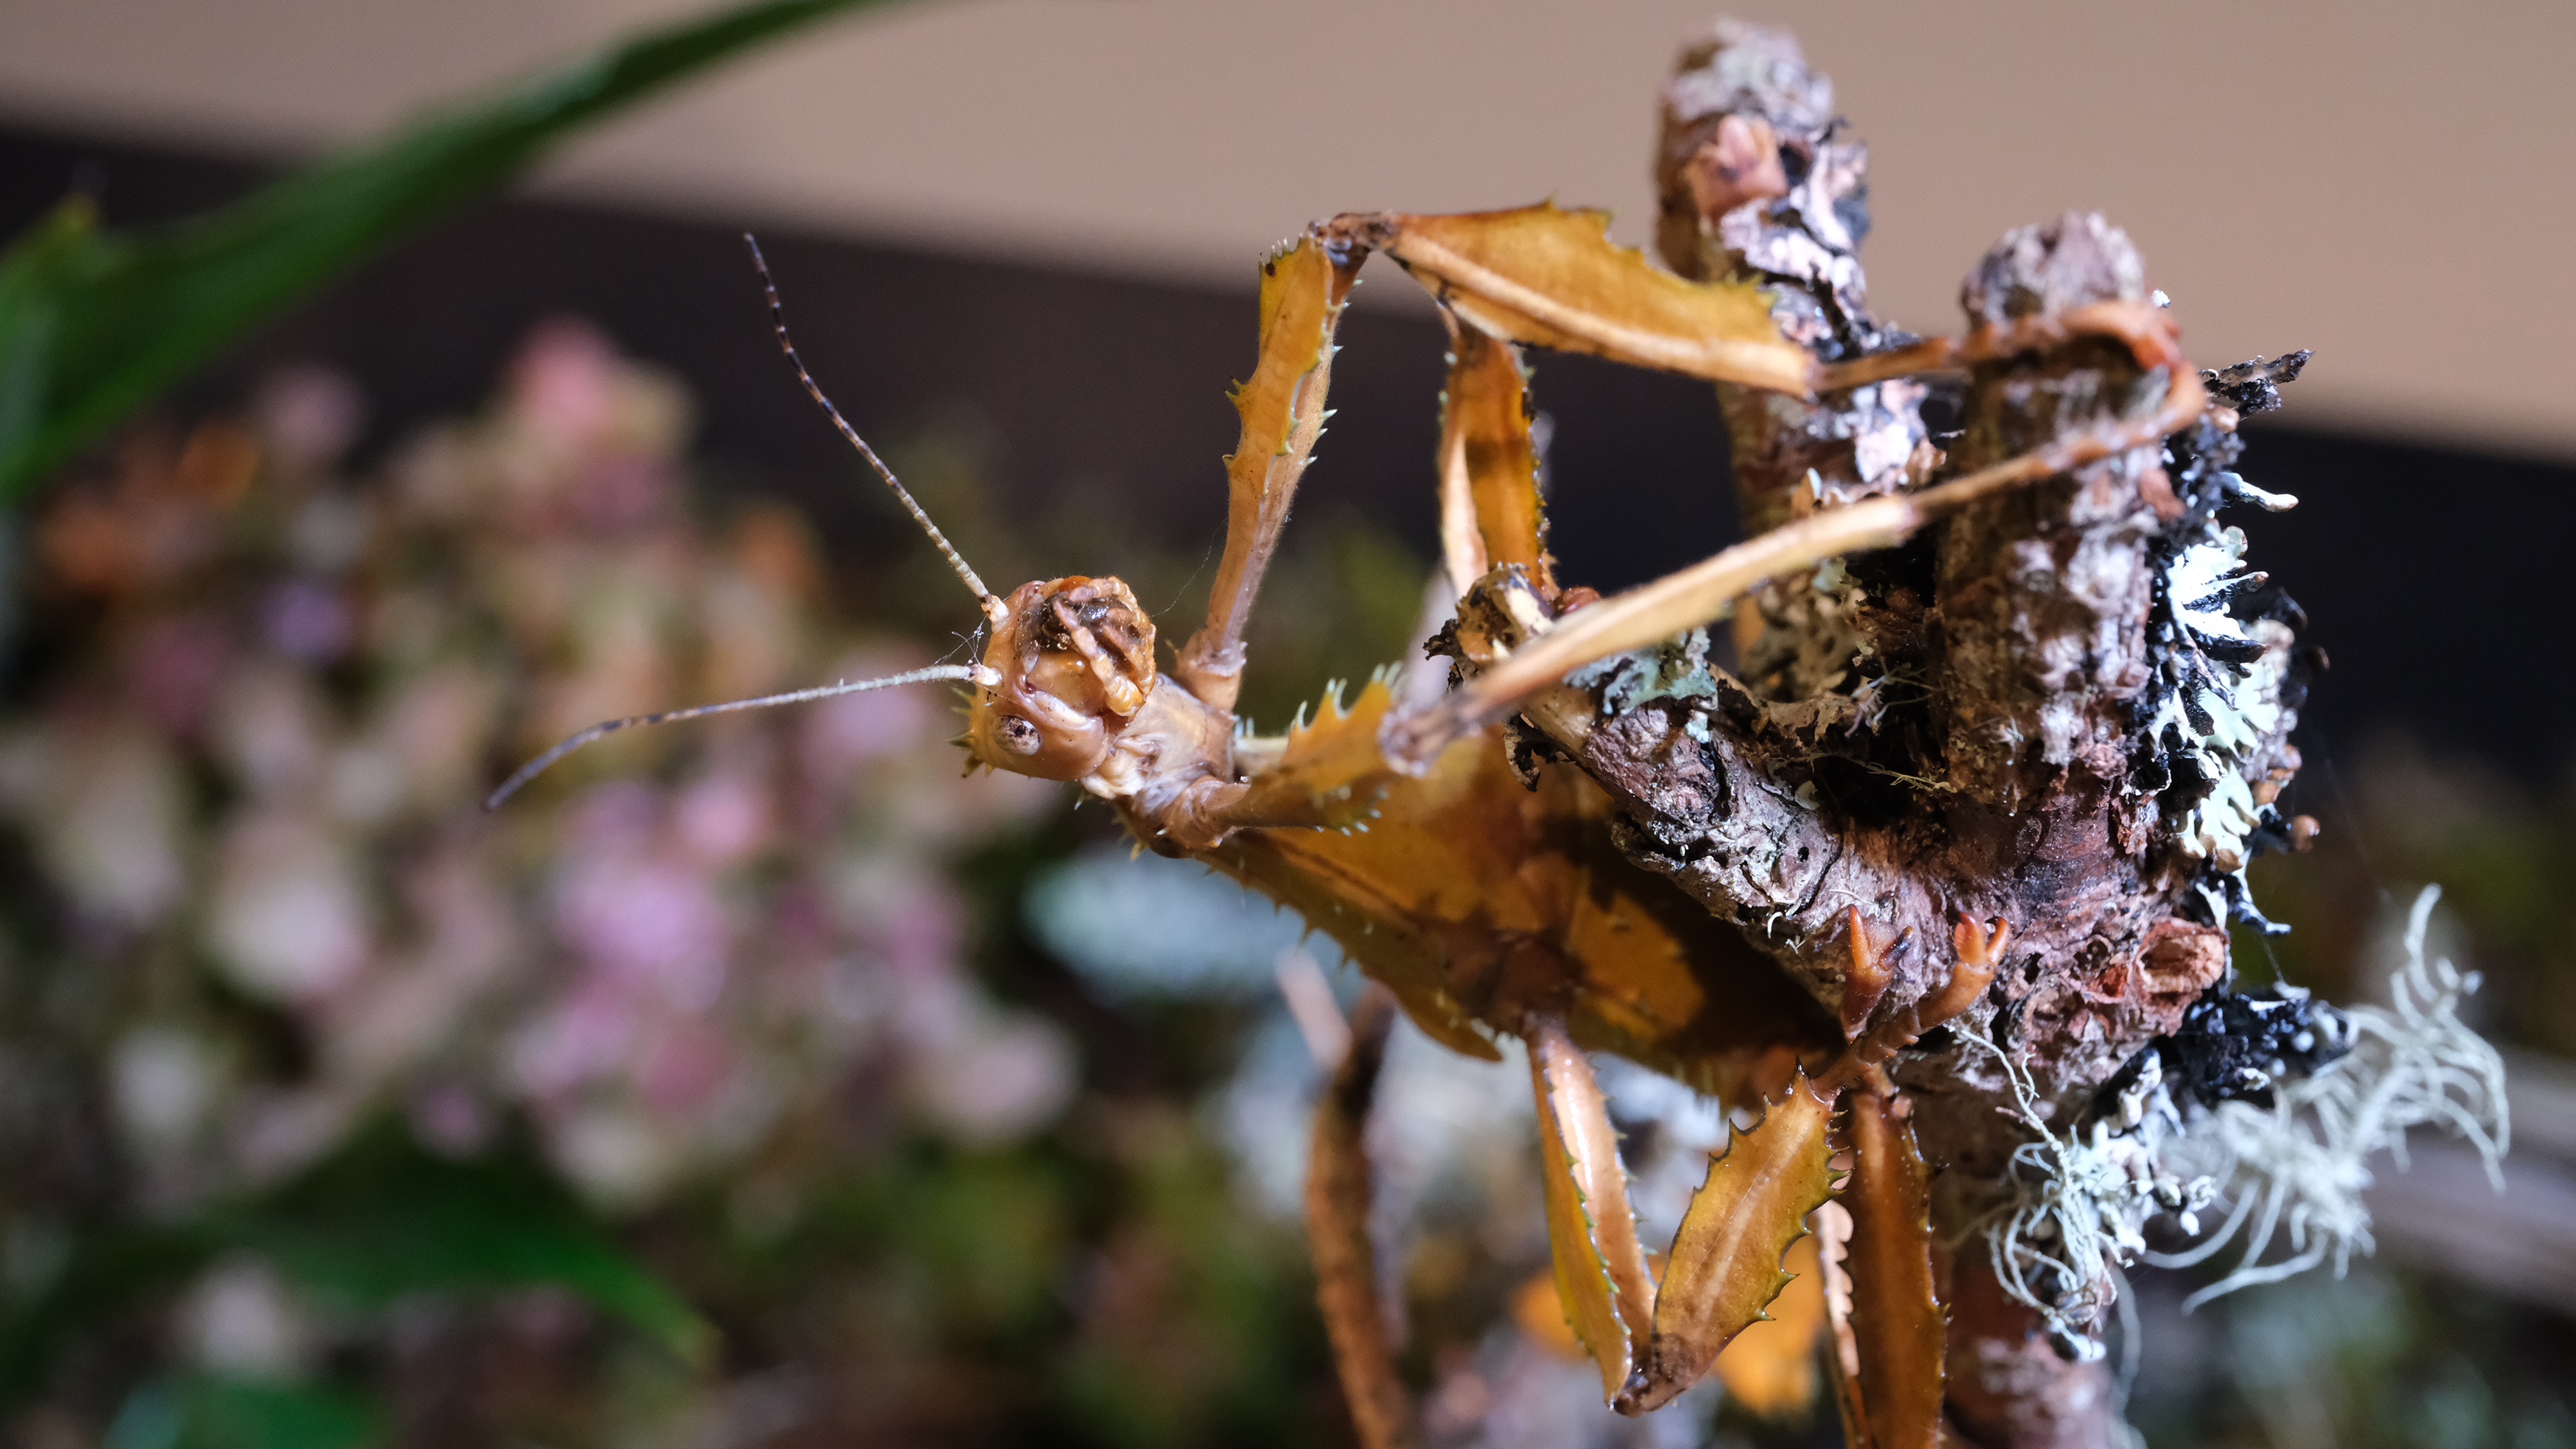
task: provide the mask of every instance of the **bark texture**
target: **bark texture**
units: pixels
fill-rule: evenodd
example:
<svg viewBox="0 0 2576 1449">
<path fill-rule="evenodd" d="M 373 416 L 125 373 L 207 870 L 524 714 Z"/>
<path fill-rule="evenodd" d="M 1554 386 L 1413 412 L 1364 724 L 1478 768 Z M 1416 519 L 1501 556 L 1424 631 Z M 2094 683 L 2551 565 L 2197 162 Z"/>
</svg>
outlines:
<svg viewBox="0 0 2576 1449">
<path fill-rule="evenodd" d="M 1745 931 L 1830 1008 L 1842 1003 L 1854 906 L 1893 972 L 1881 1010 L 1903 1010 L 1948 980 L 1955 918 L 2006 919 L 2015 936 L 1994 983 L 1965 1015 L 1895 1061 L 1934 1182 L 1935 1239 L 1971 1238 L 1951 1271 L 1950 1420 L 1982 1445 L 2104 1444 L 2112 1424 L 2107 1379 L 1998 1287 L 1971 1230 L 2012 1187 L 2010 1155 L 2035 1129 L 2003 1110 L 2019 1100 L 1995 1055 L 1961 1034 L 1985 1037 L 2022 1062 L 2041 1116 L 2060 1131 L 2094 1111 L 2106 1084 L 2228 974 L 2226 912 L 2249 912 L 2238 873 L 2247 855 L 2292 834 L 2270 805 L 2297 758 L 2286 742 L 2298 701 L 2293 605 L 2235 567 L 2243 539 L 2212 521 L 2221 503 L 2261 497 L 2233 474 L 2235 408 L 2215 407 L 2193 431 L 1980 505 L 1904 546 L 1770 584 L 1735 621 L 1736 669 L 1700 635 L 1578 672 L 1589 718 L 1548 731 L 1622 804 L 1621 848 Z M 1776 318 L 1820 359 L 1842 360 L 1912 340 L 1869 314 L 1857 247 L 1867 230 L 1866 153 L 1833 116 L 1832 93 L 1784 34 L 1730 22 L 1686 57 L 1664 97 L 1660 250 L 1692 276 L 1752 275 L 1774 288 Z M 1804 401 L 1721 386 L 1747 531 L 2028 452 L 2067 428 L 2153 412 L 2173 381 L 2110 342 L 2081 340 L 1979 367 L 1952 398 L 1959 428 L 1936 440 L 1925 426 L 1925 385 L 1890 381 Z M 2073 214 L 2008 234 L 1967 276 L 1961 298 L 1970 328 L 2105 300 L 2148 301 L 2145 267 L 2124 235 L 2097 216 Z M 2220 397 L 2245 398 L 2234 369 L 2205 376 Z"/>
</svg>

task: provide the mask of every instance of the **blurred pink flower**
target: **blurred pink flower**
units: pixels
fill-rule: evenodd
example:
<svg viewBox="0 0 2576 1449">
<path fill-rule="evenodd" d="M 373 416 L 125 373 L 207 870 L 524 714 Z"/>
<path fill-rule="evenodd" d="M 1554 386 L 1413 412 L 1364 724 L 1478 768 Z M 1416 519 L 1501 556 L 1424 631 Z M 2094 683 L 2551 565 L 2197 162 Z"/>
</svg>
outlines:
<svg viewBox="0 0 2576 1449">
<path fill-rule="evenodd" d="M 588 964 L 634 987 L 648 988 L 662 1001 L 683 1011 L 703 1011 L 713 1005 L 724 983 L 731 930 L 726 911 L 707 876 L 683 862 L 629 849 L 573 862 L 558 893 L 557 932 Z"/>
<path fill-rule="evenodd" d="M 476 1152 L 489 1142 L 497 1125 L 491 1109 L 476 1092 L 460 1082 L 446 1081 L 431 1083 L 411 1095 L 408 1116 L 414 1135 L 432 1150 L 459 1157 Z"/>
<path fill-rule="evenodd" d="M 953 693 L 930 685 L 638 736 L 579 762 L 609 783 L 557 796 L 554 779 L 490 823 L 471 809 L 503 759 L 609 715 L 917 667 L 924 650 L 879 644 L 818 668 L 816 647 L 838 628 L 802 525 L 753 512 L 713 539 L 677 507 L 690 409 L 676 386 L 578 323 L 553 322 L 529 338 L 495 410 L 416 440 L 374 487 L 335 489 L 323 476 L 364 425 L 362 401 L 331 373 L 280 373 L 260 397 L 255 432 L 203 430 L 185 457 L 135 452 L 125 482 L 57 502 L 39 562 L 59 584 L 121 601 L 99 641 L 116 662 L 110 698 L 73 708 L 75 682 L 46 680 L 51 713 L 22 712 L 0 739 L 0 796 L 103 967 L 158 925 L 171 960 L 200 960 L 295 1021 L 314 1049 L 290 1079 L 227 1018 L 134 1036 L 117 1058 L 115 1090 L 128 1149 L 171 1202 L 306 1161 L 387 1105 L 445 1151 L 487 1141 L 506 1103 L 527 1110 L 555 1163 L 601 1202 L 628 1206 L 760 1152 L 783 1118 L 841 1110 L 854 1090 L 970 1141 L 1000 1140 L 1051 1117 L 1072 1087 L 1071 1047 L 1039 1018 L 998 1009 L 963 972 L 967 911 L 941 860 L 1063 793 L 1037 781 L 958 780 Z"/>
<path fill-rule="evenodd" d="M 566 857 L 576 857 L 599 850 L 633 849 L 659 829 L 665 804 L 663 789 L 648 780 L 615 778 L 584 791 L 566 810 Z"/>
<path fill-rule="evenodd" d="M 954 704 L 937 684 L 894 688 L 847 695 L 820 703 L 802 725 L 800 744 L 805 768 L 817 782 L 837 784 L 862 763 L 915 751 L 946 724 Z M 867 652 L 838 660 L 829 678 L 836 681 L 877 677 L 921 667 L 921 656 Z M 962 724 L 954 724 L 946 733 L 962 732 Z"/>
<path fill-rule="evenodd" d="M 88 719 L 66 709 L 0 745 L 0 797 L 33 836 L 45 869 L 81 908 L 124 927 L 152 925 L 178 904 L 191 885 L 179 846 L 185 822 L 185 797 L 179 762 L 160 739 L 129 721 Z"/>
<path fill-rule="evenodd" d="M 379 519 L 373 500 L 341 492 L 320 492 L 304 501 L 289 526 L 287 540 L 297 566 L 313 574 L 336 575 L 358 563 L 376 531 Z"/>
<path fill-rule="evenodd" d="M 906 1062 L 906 1092 L 916 1109 L 955 1138 L 970 1145 L 990 1145 L 1022 1136 L 1054 1119 L 1070 1099 L 1075 1083 L 1075 1061 L 1071 1041 L 1051 1023 L 1027 1013 L 1000 1012 L 953 982 L 949 993 L 918 992 L 908 1012 L 917 1028 Z M 935 1003 L 930 997 L 945 994 L 949 1000 Z"/>
<path fill-rule="evenodd" d="M 318 777 L 324 758 L 326 738 L 333 732 L 328 708 L 314 679 L 275 660 L 256 660 L 231 674 L 219 689 L 211 721 L 213 742 L 219 758 L 257 797 L 295 794 Z"/>
<path fill-rule="evenodd" d="M 121 1127 L 148 1148 L 173 1146 L 196 1133 L 218 1107 L 225 1075 L 214 1045 L 198 1032 L 168 1025 L 145 1025 L 127 1031 L 115 1044 L 108 1064 L 111 1101 Z"/>
<path fill-rule="evenodd" d="M 366 422 L 367 406 L 363 392 L 342 372 L 314 365 L 290 365 L 271 374 L 262 384 L 252 405 L 259 433 L 271 459 L 287 474 L 305 473 L 329 467 L 356 441 Z"/>
<path fill-rule="evenodd" d="M 595 974 L 578 979 L 568 991 L 522 1019 L 508 1047 L 508 1073 L 519 1094 L 542 1100 L 566 1096 L 585 1084 L 607 1076 L 631 1058 L 639 1040 L 637 1001 L 619 983 Z"/>
<path fill-rule="evenodd" d="M 371 901 L 358 873 L 358 860 L 350 846 L 310 819 L 291 813 L 271 811 L 242 820 L 227 830 L 219 847 L 206 927 L 207 944 L 235 982 L 256 997 L 286 1002 L 312 1001 L 347 988 L 367 966 L 373 951 Z"/>
<path fill-rule="evenodd" d="M 416 808 L 433 814 L 473 799 L 486 785 L 481 775 L 497 721 L 500 687 L 492 671 L 460 659 L 439 663 L 405 681 L 377 707 L 370 731 L 401 769 L 408 801 Z"/>
<path fill-rule="evenodd" d="M 891 968 L 900 973 L 917 976 L 955 971 L 964 932 L 962 905 L 944 881 L 902 901 L 890 914 L 880 920 L 869 934 Z"/>
<path fill-rule="evenodd" d="M 770 837 L 771 805 L 769 793 L 762 783 L 731 772 L 702 779 L 682 789 L 673 812 L 676 832 L 683 846 L 699 861 L 712 868 L 734 865 L 764 846 Z"/>
<path fill-rule="evenodd" d="M 193 1285 L 178 1305 L 174 1327 L 189 1359 L 213 1372 L 242 1378 L 276 1380 L 302 1376 L 319 1348 L 319 1324 L 270 1265 L 252 1257 L 219 1262 Z"/>
<path fill-rule="evenodd" d="M 644 1101 L 658 1112 L 685 1116 L 706 1105 L 730 1074 L 733 1064 L 732 1044 L 718 1027 L 703 1017 L 686 1017 L 671 1021 L 649 1047 L 636 1073 L 636 1084 Z"/>
<path fill-rule="evenodd" d="M 220 619 L 208 614 L 182 614 L 148 620 L 137 629 L 127 647 L 124 664 L 125 690 L 154 724 L 171 735 L 193 736 L 203 722 L 234 656 L 231 639 Z"/>
<path fill-rule="evenodd" d="M 415 919 L 427 928 L 426 938 L 417 949 L 422 968 L 468 986 L 479 986 L 498 977 L 522 949 L 521 926 L 497 863 L 466 839 L 452 839 L 434 853 L 407 868 L 400 880 L 401 898 Z"/>
<path fill-rule="evenodd" d="M 610 343 L 589 323 L 558 317 L 541 324 L 524 343 L 510 370 L 507 404 L 513 419 L 556 445 L 575 449 L 594 442 L 606 431 L 614 418 L 617 378 L 622 364 Z"/>
<path fill-rule="evenodd" d="M 579 468 L 571 478 L 567 499 L 573 517 L 590 530 L 611 532 L 649 520 L 676 496 L 679 484 L 669 464 L 661 459 L 629 452 L 594 459 Z"/>
<path fill-rule="evenodd" d="M 898 858 L 855 861 L 844 865 L 836 877 L 835 904 L 845 926 L 859 942 L 867 958 L 880 969 L 907 982 L 945 979 L 955 974 L 965 931 L 964 906 L 946 881 L 921 869 L 917 861 Z"/>
<path fill-rule="evenodd" d="M 485 876 L 486 865 L 463 852 L 444 853 L 409 871 L 402 896 L 428 935 L 312 1015 L 325 1066 L 331 1076 L 366 1091 L 400 1080 L 454 1047 L 462 1025 L 493 991 L 517 949 L 517 925 L 506 900 Z"/>
<path fill-rule="evenodd" d="M 613 1210 L 642 1206 L 665 1189 L 684 1166 L 680 1149 L 670 1132 L 623 1102 L 585 1103 L 545 1119 L 546 1145 L 555 1163 L 600 1207 Z"/>
</svg>

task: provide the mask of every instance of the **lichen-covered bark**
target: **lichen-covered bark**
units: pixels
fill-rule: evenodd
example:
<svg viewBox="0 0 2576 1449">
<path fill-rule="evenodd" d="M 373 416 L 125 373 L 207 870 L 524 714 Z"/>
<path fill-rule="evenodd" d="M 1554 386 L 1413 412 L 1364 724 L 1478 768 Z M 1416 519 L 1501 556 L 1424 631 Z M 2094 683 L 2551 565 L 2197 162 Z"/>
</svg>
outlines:
<svg viewBox="0 0 2576 1449">
<path fill-rule="evenodd" d="M 2225 913 L 2249 909 L 2237 874 L 2253 849 L 2291 836 L 2271 804 L 2295 763 L 2295 608 L 2237 569 L 2242 540 L 2211 517 L 2224 502 L 2274 501 L 2235 477 L 2234 409 L 2217 405 L 2192 432 L 1976 506 L 1901 547 L 1767 586 L 1735 626 L 1736 669 L 1701 635 L 1582 670 L 1526 728 L 1543 731 L 1621 803 L 1620 848 L 1738 926 L 1830 1008 L 1842 996 L 1854 907 L 1893 973 L 1881 1010 L 1904 1010 L 1949 979 L 1955 918 L 2005 919 L 2014 935 L 1992 988 L 1954 1024 L 1896 1060 L 1925 1156 L 1940 1169 L 1932 1204 L 1936 1238 L 1966 1235 L 2003 1191 L 2013 1147 L 2030 1139 L 2001 1066 L 1970 1032 L 2014 1055 L 2051 1122 L 2080 1122 L 2105 1084 L 2227 972 Z M 1729 23 L 1666 90 L 1659 249 L 1690 276 L 1749 275 L 1769 285 L 1783 331 L 1825 360 L 1842 360 L 1910 340 L 1870 315 L 1856 249 L 1867 228 L 1864 149 L 1834 119 L 1831 90 L 1780 33 Z M 1805 401 L 1721 386 L 1747 530 L 1990 464 L 2092 422 L 2152 414 L 2174 381 L 2109 342 L 2081 340 L 1978 367 L 1956 398 L 1960 430 L 1937 441 L 1925 431 L 1921 383 L 1883 383 Z M 2100 1366 L 2067 1360 L 2030 1310 L 2002 1296 L 1973 1242 L 1952 1271 L 1952 1426 L 1981 1444 L 2098 1444 L 2111 1430 Z M 2096 216 L 2072 215 L 2009 234 L 1970 274 L 1961 293 L 1970 328 L 2107 300 L 2148 301 L 2144 267 L 2125 236 Z M 2207 378 L 2222 398 L 2270 387 L 2275 371 Z"/>
</svg>

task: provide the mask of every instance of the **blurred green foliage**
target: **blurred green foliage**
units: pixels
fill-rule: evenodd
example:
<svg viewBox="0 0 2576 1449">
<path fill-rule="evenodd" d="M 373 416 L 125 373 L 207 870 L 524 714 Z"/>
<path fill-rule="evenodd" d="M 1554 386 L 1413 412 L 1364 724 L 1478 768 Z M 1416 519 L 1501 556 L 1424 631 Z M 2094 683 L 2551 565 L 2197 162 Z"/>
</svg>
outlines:
<svg viewBox="0 0 2576 1449">
<path fill-rule="evenodd" d="M 497 1291 L 551 1285 L 572 1291 L 600 1310 L 642 1331 L 688 1362 L 706 1361 L 713 1331 L 673 1290 L 619 1247 L 581 1206 L 523 1152 L 452 1162 L 423 1152 L 401 1129 L 389 1125 L 358 1137 L 332 1158 L 275 1190 L 169 1222 L 131 1221 L 77 1229 L 52 1274 L 21 1289 L 20 1299 L 0 1320 L 0 1412 L 36 1385 L 55 1354 L 73 1336 L 145 1295 L 170 1288 L 218 1258 L 244 1253 L 267 1262 L 321 1303 L 356 1309 L 379 1309 L 411 1294 Z M 306 1413 L 213 1384 L 159 1389 L 167 1406 L 134 1412 L 184 1419 Z M 298 1437 L 276 1442 L 327 1443 L 337 1439 Z M 136 1443 L 201 1441 L 145 1438 Z"/>
<path fill-rule="evenodd" d="M 677 81 L 814 21 L 881 0 L 764 0 L 627 39 L 493 96 L 435 113 L 378 142 L 297 172 L 215 212 L 172 224 L 125 231 L 101 230 L 86 199 L 69 199 L 0 255 L 0 503 L 15 498 L 86 443 L 245 331 L 432 218 L 509 180 L 556 143 Z"/>
<path fill-rule="evenodd" d="M 2145 1364 L 2128 1409 L 2149 1444 L 2291 1449 L 2469 1449 L 2475 1446 L 2557 1449 L 2576 1443 L 2576 1420 L 2568 1395 L 2571 1342 L 2562 1317 L 2476 1292 L 2422 1271 L 2366 1260 L 2344 1277 L 2318 1272 L 2221 1300 L 2186 1318 L 2175 1309 L 2183 1284 L 2153 1284 L 2147 1312 Z"/>
<path fill-rule="evenodd" d="M 379 1418 L 363 1400 L 329 1389 L 207 1375 L 189 1375 L 147 1384 L 130 1396 L 108 1428 L 104 1449 L 350 1449 L 378 1438 Z"/>
<path fill-rule="evenodd" d="M 2385 972 L 2385 952 L 2407 903 L 2425 883 L 2443 889 L 2441 922 L 2460 936 L 2448 949 L 2488 979 L 2478 1003 L 2481 1030 L 2514 1045 L 2576 1059 L 2576 849 L 2576 774 L 2533 780 L 2472 759 L 2432 757 L 2401 740 L 2387 739 L 2303 777 L 2295 806 L 2318 817 L 2325 830 L 2312 852 L 2258 858 L 2250 875 L 2265 912 L 2293 929 L 2272 940 L 2240 930 L 2234 960 L 2257 979 L 2276 974 L 2336 1000 L 2367 999 Z"/>
</svg>

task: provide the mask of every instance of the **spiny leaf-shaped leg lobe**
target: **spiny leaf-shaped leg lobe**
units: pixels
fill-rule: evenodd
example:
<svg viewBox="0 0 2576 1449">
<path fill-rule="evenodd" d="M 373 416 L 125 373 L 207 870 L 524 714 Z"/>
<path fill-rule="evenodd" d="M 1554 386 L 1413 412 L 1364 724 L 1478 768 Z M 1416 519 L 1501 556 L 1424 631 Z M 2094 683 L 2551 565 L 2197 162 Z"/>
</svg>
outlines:
<svg viewBox="0 0 2576 1449">
<path fill-rule="evenodd" d="M 1307 1222 L 1320 1308 L 1363 1449 L 1406 1449 L 1419 1441 L 1407 1395 L 1396 1373 L 1386 1322 L 1380 1308 L 1370 1230 L 1371 1172 L 1364 1145 L 1365 1126 L 1394 1014 L 1394 1003 L 1383 988 L 1372 988 L 1361 997 L 1354 1010 L 1351 1047 L 1316 1105 L 1306 1195 Z"/>
<path fill-rule="evenodd" d="M 1295 827 L 1342 829 L 1369 819 L 1395 774 L 1385 764 L 1376 744 L 1377 731 L 1395 702 L 1386 678 L 1372 678 L 1348 705 L 1334 689 L 1319 702 L 1311 724 L 1300 718 L 1274 752 L 1246 747 L 1238 753 L 1238 765 L 1251 768 L 1242 795 L 1226 807 L 1216 823 L 1228 829 Z"/>
<path fill-rule="evenodd" d="M 1858 1365 L 1868 1449 L 1936 1449 L 1940 1442 L 1944 1392 L 1945 1318 L 1936 1294 L 1931 1260 L 1927 1170 L 1915 1146 L 1910 1124 L 1896 1118 L 1892 1096 L 1851 1093 L 1848 1137 L 1855 1166 L 1840 1199 L 1853 1224 L 1846 1264 L 1853 1298 L 1851 1329 Z"/>
<path fill-rule="evenodd" d="M 1766 1311 L 1768 1321 L 1748 1326 L 1719 1355 L 1713 1364 L 1729 1402 L 1758 1417 L 1777 1421 L 1803 1418 L 1813 1405 L 1816 1387 L 1816 1347 L 1829 1315 L 1822 1280 L 1819 1237 L 1812 1231 L 1789 1246 L 1782 1265 L 1793 1276 Z"/>
<path fill-rule="evenodd" d="M 1545 1203 L 1558 1293 L 1574 1330 L 1600 1367 L 1605 1402 L 1614 1401 L 1631 1375 L 1651 1325 L 1654 1288 L 1637 1235 L 1615 1133 L 1591 1066 L 1557 1018 L 1539 1018 L 1530 1023 L 1527 1038 L 1540 1130 Z"/>
<path fill-rule="evenodd" d="M 1286 738 L 1238 740 L 1235 761 L 1247 772 L 1240 809 L 1224 816 L 1237 829 L 1197 858 L 1301 915 L 1385 986 L 1432 1039 L 1470 1056 L 1499 1060 L 1488 1036 L 1520 1032 L 1533 1010 L 1561 1012 L 1576 1040 L 1731 1100 L 1765 1055 L 1781 1047 L 1810 1052 L 1833 1041 L 1833 1028 L 1806 993 L 1748 945 L 1738 930 L 1618 852 L 1613 835 L 1618 806 L 1585 774 L 1547 768 L 1525 789 L 1493 734 L 1459 740 L 1422 777 L 1389 775 L 1376 744 L 1392 698 L 1375 682 L 1344 711 L 1329 704 Z M 1242 828 L 1261 825 L 1348 825 L 1350 829 Z"/>
<path fill-rule="evenodd" d="M 1808 394 L 1817 370 L 1811 355 L 1781 334 L 1759 287 L 1740 281 L 1694 282 L 1654 266 L 1638 251 L 1611 243 L 1606 236 L 1608 213 L 1593 209 L 1563 210 L 1552 204 L 1455 216 L 1350 212 L 1317 228 L 1328 241 L 1383 250 L 1463 319 L 1501 339 L 1596 355 L 1641 366 L 1802 395 Z"/>
<path fill-rule="evenodd" d="M 1542 546 L 1544 529 L 1527 382 L 1515 347 L 1444 313 L 1451 337 L 1451 363 L 1443 398 L 1442 433 L 1438 451 L 1443 555 L 1453 588 L 1460 594 L 1492 568 L 1515 563 L 1524 566 L 1542 594 L 1553 597 L 1554 585 Z"/>
<path fill-rule="evenodd" d="M 1727 1341 L 1762 1316 L 1789 1278 L 1780 1266 L 1787 1247 L 1805 1232 L 1805 1218 L 1832 1190 L 1827 1127 L 1834 1107 L 1800 1075 L 1770 1104 L 1760 1125 L 1735 1137 L 1724 1154 L 1713 1158 L 1708 1177 L 1688 1207 L 1669 1254 L 1655 1307 L 1653 1338 L 1642 1364 L 1614 1404 L 1622 1413 L 1637 1414 L 1660 1407 L 1703 1375 Z"/>
<path fill-rule="evenodd" d="M 1206 625 L 1185 644 L 1174 667 L 1175 677 L 1201 701 L 1231 712 L 1241 686 L 1243 628 L 1304 470 L 1323 429 L 1334 332 L 1361 259 L 1336 256 L 1313 238 L 1304 238 L 1265 260 L 1261 287 L 1259 355 L 1252 375 L 1232 393 L 1242 423 L 1238 447 L 1228 458 L 1229 520 L 1226 542 L 1211 591 Z"/>
</svg>

